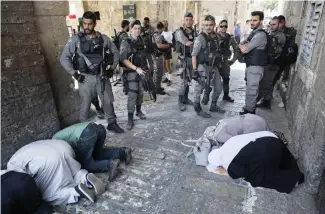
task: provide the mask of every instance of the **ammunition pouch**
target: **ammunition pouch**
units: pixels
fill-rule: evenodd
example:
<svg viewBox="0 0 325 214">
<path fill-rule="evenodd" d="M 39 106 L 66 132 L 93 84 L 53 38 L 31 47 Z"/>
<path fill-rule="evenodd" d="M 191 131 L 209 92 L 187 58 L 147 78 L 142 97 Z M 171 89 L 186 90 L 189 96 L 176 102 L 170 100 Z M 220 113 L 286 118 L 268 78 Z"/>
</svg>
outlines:
<svg viewBox="0 0 325 214">
<path fill-rule="evenodd" d="M 114 63 L 114 57 L 113 53 L 105 53 L 104 59 L 104 63 L 106 66 L 109 65 L 113 65 Z"/>
</svg>

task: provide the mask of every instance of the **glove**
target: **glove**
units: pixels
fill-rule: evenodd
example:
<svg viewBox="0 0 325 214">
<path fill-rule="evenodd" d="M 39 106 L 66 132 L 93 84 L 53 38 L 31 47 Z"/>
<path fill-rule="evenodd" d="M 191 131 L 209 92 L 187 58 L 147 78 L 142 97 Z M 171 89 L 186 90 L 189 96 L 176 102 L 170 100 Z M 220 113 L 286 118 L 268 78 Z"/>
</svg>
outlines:
<svg viewBox="0 0 325 214">
<path fill-rule="evenodd" d="M 113 73 L 114 69 L 113 68 L 110 68 L 106 70 L 105 68 L 104 75 L 105 77 L 110 78 L 112 77 L 114 72 Z"/>
<path fill-rule="evenodd" d="M 193 73 L 192 79 L 196 81 L 198 81 L 198 80 L 200 76 L 197 70 L 194 70 Z"/>
<path fill-rule="evenodd" d="M 230 60 L 228 60 L 228 65 L 230 66 L 234 64 L 234 61 Z"/>
<path fill-rule="evenodd" d="M 73 76 L 79 83 L 84 83 L 85 81 L 85 76 L 76 72 L 75 72 Z"/>
</svg>

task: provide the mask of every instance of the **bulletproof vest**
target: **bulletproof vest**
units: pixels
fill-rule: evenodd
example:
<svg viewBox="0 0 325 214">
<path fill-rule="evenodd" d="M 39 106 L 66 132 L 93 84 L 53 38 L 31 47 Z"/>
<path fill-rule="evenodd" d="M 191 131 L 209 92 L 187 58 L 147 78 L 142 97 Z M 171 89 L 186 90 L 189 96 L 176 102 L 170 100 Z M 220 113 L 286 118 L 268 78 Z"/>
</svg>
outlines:
<svg viewBox="0 0 325 214">
<path fill-rule="evenodd" d="M 169 50 L 167 49 L 162 49 L 158 48 L 156 43 L 154 42 L 153 41 L 154 50 L 154 54 L 156 57 L 160 57 L 161 56 L 166 52 Z M 162 44 L 168 44 L 168 43 L 162 35 L 161 34 L 162 40 Z M 160 34 L 157 32 L 155 32 L 153 36 L 153 40 L 154 38 L 156 35 L 156 34 Z"/>
<path fill-rule="evenodd" d="M 152 53 L 154 52 L 154 48 L 151 39 L 152 41 L 152 35 L 150 31 L 151 30 L 150 25 L 148 28 L 142 27 L 141 30 L 141 37 L 143 41 L 143 43 L 145 47 L 145 49 L 147 53 Z"/>
<path fill-rule="evenodd" d="M 275 60 L 279 58 L 282 52 L 282 48 L 280 43 L 277 37 L 276 38 L 276 34 L 279 32 L 275 32 L 274 34 L 270 34 L 269 37 L 269 41 L 270 39 L 271 45 L 270 43 L 271 50 L 267 51 L 269 52 L 270 62 L 272 65 L 275 61 Z"/>
<path fill-rule="evenodd" d="M 218 36 L 212 37 L 211 37 L 204 33 L 201 33 L 201 35 L 203 35 L 205 39 L 206 45 L 204 49 L 200 51 L 199 55 L 198 56 L 198 63 L 201 64 L 211 65 L 212 62 L 214 57 L 216 57 L 214 65 L 211 66 L 215 66 L 219 64 L 222 58 L 222 56 L 219 44 L 219 40 Z"/>
<path fill-rule="evenodd" d="M 264 49 L 256 49 L 256 48 L 250 51 L 249 53 L 245 54 L 245 62 L 247 67 L 250 66 L 265 66 L 268 64 L 269 60 L 268 53 L 268 49 L 269 41 L 268 41 Z M 257 32 L 263 31 L 261 32 L 264 33 L 265 33 L 267 38 L 268 38 L 268 36 L 266 32 L 262 29 L 258 29 L 258 30 L 252 32 L 247 39 L 247 42 L 250 42 Z"/>
<path fill-rule="evenodd" d="M 292 27 L 285 27 L 283 30 L 284 35 L 285 33 L 286 38 L 286 42 L 284 46 L 282 54 L 281 53 L 282 59 L 283 57 L 285 62 L 286 60 L 286 64 L 291 64 L 295 62 L 297 58 L 298 54 L 298 46 L 295 42 L 296 30 Z"/>
<path fill-rule="evenodd" d="M 221 53 L 223 57 L 223 59 L 228 59 L 231 55 L 232 53 L 230 49 L 230 41 L 231 37 L 230 34 L 226 33 L 224 37 L 222 36 L 218 33 L 217 35 L 219 39 Z"/>
<path fill-rule="evenodd" d="M 135 66 L 143 68 L 143 67 L 145 64 L 146 56 L 144 43 L 141 37 L 137 37 L 139 38 L 137 40 L 133 40 L 133 39 L 129 37 L 125 39 L 128 43 L 130 46 L 131 51 L 128 53 L 127 57 Z"/>
<path fill-rule="evenodd" d="M 188 47 L 183 45 L 181 42 L 177 41 L 176 44 L 176 52 L 182 54 L 180 55 L 184 55 L 184 47 L 185 47 L 185 56 L 187 57 L 191 57 L 191 47 Z M 189 41 L 194 42 L 195 36 L 193 28 L 191 32 L 192 33 L 188 33 L 185 29 L 181 27 L 180 30 L 182 30 L 182 31 L 185 36 Z"/>
<path fill-rule="evenodd" d="M 80 56 L 78 59 L 78 70 L 82 73 L 86 73 L 96 75 L 100 73 L 100 67 L 103 61 L 103 49 L 104 41 L 102 35 L 100 34 L 94 39 L 87 39 L 85 34 L 81 33 L 78 33 L 80 44 L 79 49 L 80 47 L 80 52 L 84 54 L 92 64 L 94 68 L 89 68 L 86 63 L 83 57 Z"/>
</svg>

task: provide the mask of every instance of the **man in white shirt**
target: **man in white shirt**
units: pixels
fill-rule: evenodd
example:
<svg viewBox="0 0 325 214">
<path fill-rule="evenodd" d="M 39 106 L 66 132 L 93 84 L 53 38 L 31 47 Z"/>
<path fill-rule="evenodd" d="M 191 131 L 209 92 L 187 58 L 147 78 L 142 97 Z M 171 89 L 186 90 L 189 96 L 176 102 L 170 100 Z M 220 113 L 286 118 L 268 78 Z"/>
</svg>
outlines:
<svg viewBox="0 0 325 214">
<path fill-rule="evenodd" d="M 170 49 L 165 53 L 164 54 L 164 68 L 165 74 L 164 72 L 165 78 L 162 82 L 165 83 L 167 83 L 167 86 L 170 86 L 171 84 L 171 72 L 172 74 L 171 64 L 170 60 L 172 59 L 172 50 Z M 170 44 L 172 44 L 172 37 L 173 39 L 172 31 L 169 31 L 168 28 L 168 22 L 165 20 L 162 21 L 162 22 L 164 25 L 164 30 L 162 33 L 162 35 L 166 41 Z"/>
</svg>

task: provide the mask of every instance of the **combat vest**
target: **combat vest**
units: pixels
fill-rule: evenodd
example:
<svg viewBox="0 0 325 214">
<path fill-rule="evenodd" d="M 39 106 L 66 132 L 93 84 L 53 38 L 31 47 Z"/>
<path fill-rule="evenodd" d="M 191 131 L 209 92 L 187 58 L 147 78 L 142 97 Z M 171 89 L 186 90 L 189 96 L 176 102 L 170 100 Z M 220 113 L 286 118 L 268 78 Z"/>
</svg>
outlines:
<svg viewBox="0 0 325 214">
<path fill-rule="evenodd" d="M 130 46 L 130 53 L 128 53 L 127 58 L 133 64 L 137 67 L 143 68 L 146 64 L 146 55 L 148 55 L 144 52 L 146 52 L 144 43 L 141 37 L 137 37 L 139 38 L 136 40 L 135 40 L 130 37 L 129 37 L 125 39 L 128 43 Z"/>
<path fill-rule="evenodd" d="M 295 42 L 296 30 L 292 27 L 285 27 L 283 30 L 284 35 L 285 33 L 286 38 L 286 42 L 283 49 L 281 56 L 283 62 L 281 63 L 289 65 L 293 63 L 297 60 L 298 52 L 298 46 Z"/>
<path fill-rule="evenodd" d="M 212 61 L 215 56 L 216 58 L 215 62 L 213 66 L 217 66 L 221 61 L 222 57 L 220 48 L 219 44 L 219 40 L 218 36 L 212 37 L 211 37 L 204 33 L 202 33 L 200 34 L 204 37 L 206 44 L 205 48 L 200 50 L 200 52 L 198 56 L 198 64 L 203 64 L 211 66 Z"/>
<path fill-rule="evenodd" d="M 154 53 L 154 47 L 152 43 L 152 38 L 151 29 L 150 25 L 147 30 L 145 27 L 142 27 L 141 30 L 141 36 L 144 46 L 145 49 L 147 53 Z"/>
<path fill-rule="evenodd" d="M 280 43 L 276 35 L 276 34 L 280 32 L 274 32 L 276 33 L 274 34 L 269 34 L 269 40 L 271 44 L 269 45 L 269 49 L 270 48 L 268 52 L 269 54 L 269 63 L 272 64 L 278 64 L 278 59 L 282 53 L 283 51 Z"/>
<path fill-rule="evenodd" d="M 180 53 L 182 55 L 184 55 L 184 46 L 185 48 L 185 56 L 187 57 L 191 57 L 191 47 L 185 46 L 180 42 L 178 41 L 176 41 L 176 47 L 175 52 Z M 180 31 L 181 29 L 184 35 L 189 41 L 194 42 L 195 37 L 195 33 L 193 29 L 192 28 L 192 32 L 188 34 L 184 28 L 182 27 L 181 26 Z"/>
<path fill-rule="evenodd" d="M 157 44 L 154 42 L 153 41 L 154 50 L 154 54 L 156 57 L 160 57 L 161 56 L 170 49 L 166 48 L 168 49 L 164 49 L 158 48 Z M 168 44 L 168 43 L 162 35 L 161 34 L 162 40 L 162 44 Z M 155 35 L 160 33 L 156 32 L 153 35 L 152 39 L 154 39 Z"/>
<path fill-rule="evenodd" d="M 217 34 L 217 35 L 219 39 L 220 49 L 223 59 L 224 60 L 230 59 L 228 58 L 230 57 L 232 53 L 230 49 L 230 43 L 231 35 L 227 33 L 226 33 L 224 37 L 222 36 L 218 33 Z"/>
<path fill-rule="evenodd" d="M 269 60 L 268 53 L 268 49 L 269 41 L 266 42 L 268 43 L 266 44 L 264 49 L 256 49 L 256 48 L 250 51 L 249 53 L 245 54 L 245 62 L 247 67 L 250 66 L 265 66 L 267 65 Z M 257 32 L 263 31 L 261 32 L 266 34 L 267 41 L 269 37 L 266 32 L 262 29 L 258 29 L 258 30 L 252 32 L 247 39 L 247 42 L 250 42 Z"/>
<path fill-rule="evenodd" d="M 78 61 L 78 66 L 77 64 L 78 70 L 82 73 L 96 75 L 100 73 L 100 66 L 102 65 L 103 59 L 103 48 L 104 42 L 103 38 L 101 34 L 97 32 L 98 36 L 94 39 L 87 39 L 85 34 L 80 32 L 76 35 L 79 37 L 79 48 L 81 53 L 92 63 L 93 67 L 91 68 L 88 67 L 85 60 L 83 56 L 78 56 L 77 63 Z M 77 50 L 77 46 L 76 49 L 76 53 L 78 53 Z"/>
</svg>

